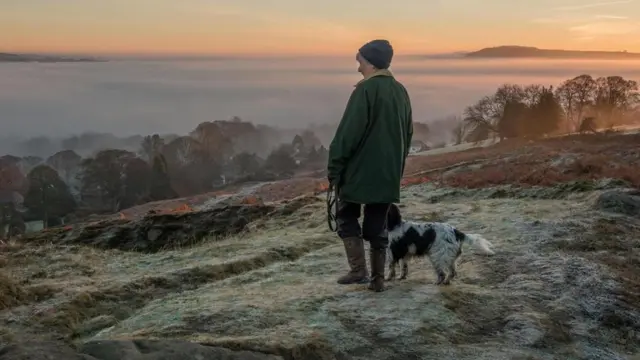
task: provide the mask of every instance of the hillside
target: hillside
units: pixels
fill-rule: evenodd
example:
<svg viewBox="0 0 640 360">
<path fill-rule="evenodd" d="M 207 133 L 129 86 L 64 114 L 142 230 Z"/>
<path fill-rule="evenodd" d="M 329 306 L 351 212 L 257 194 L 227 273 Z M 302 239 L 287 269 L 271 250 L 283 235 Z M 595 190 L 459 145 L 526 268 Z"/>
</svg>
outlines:
<svg viewBox="0 0 640 360">
<path fill-rule="evenodd" d="M 565 50 L 541 49 L 535 47 L 515 46 L 500 46 L 496 47 L 491 47 L 468 53 L 463 57 L 468 58 L 543 58 L 566 59 L 608 59 L 615 60 L 640 59 L 640 53 L 632 53 L 624 51 L 617 52 L 603 51 L 587 51 Z"/>
<path fill-rule="evenodd" d="M 640 278 L 636 270 L 640 262 L 640 194 L 627 189 L 640 184 L 637 168 L 640 164 L 640 135 L 594 135 L 551 139 L 537 142 L 512 142 L 454 153 L 411 157 L 402 194 L 402 208 L 408 219 L 448 221 L 465 231 L 483 234 L 496 245 L 496 256 L 478 256 L 466 248 L 460 260 L 459 277 L 450 287 L 435 287 L 431 266 L 422 260 L 412 263 L 408 280 L 392 283 L 387 291 L 376 295 L 361 286 L 339 286 L 334 281 L 346 268 L 342 245 L 327 229 L 323 197 L 312 193 L 324 187 L 321 180 L 302 179 L 270 183 L 187 201 L 188 205 L 158 203 L 99 221 L 34 234 L 0 249 L 0 343 L 13 342 L 13 346 L 0 351 L 0 359 L 44 359 L 33 354 L 46 351 L 50 360 L 269 359 L 442 359 L 626 359 L 640 355 Z"/>
<path fill-rule="evenodd" d="M 100 59 L 81 57 L 66 57 L 46 55 L 22 54 L 0 53 L 0 62 L 34 62 L 45 63 L 68 62 L 99 62 L 106 61 Z"/>
</svg>

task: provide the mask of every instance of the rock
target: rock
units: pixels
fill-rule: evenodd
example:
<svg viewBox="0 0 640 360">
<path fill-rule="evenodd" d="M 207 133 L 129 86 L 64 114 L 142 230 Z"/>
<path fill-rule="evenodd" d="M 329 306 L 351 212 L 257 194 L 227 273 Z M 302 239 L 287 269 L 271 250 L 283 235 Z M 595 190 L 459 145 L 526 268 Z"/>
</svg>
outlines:
<svg viewBox="0 0 640 360">
<path fill-rule="evenodd" d="M 157 240 L 162 234 L 162 230 L 158 229 L 151 229 L 150 231 L 149 229 L 147 236 L 149 241 L 153 242 Z"/>
<path fill-rule="evenodd" d="M 0 349 L 0 360 L 97 360 L 97 359 L 89 355 L 77 353 L 74 349 L 63 343 L 51 342 L 38 342 L 34 341 L 8 345 Z"/>
<path fill-rule="evenodd" d="M 150 214 L 141 219 L 131 220 L 122 219 L 108 220 L 95 223 L 77 225 L 78 230 L 71 234 L 64 234 L 50 233 L 44 236 L 31 235 L 26 241 L 46 241 L 61 244 L 77 244 L 88 245 L 103 249 L 114 249 L 152 253 L 170 248 L 176 248 L 188 245 L 192 245 L 209 237 L 233 235 L 245 230 L 247 224 L 261 218 L 275 210 L 276 206 L 258 205 L 227 205 L 208 210 L 179 213 Z"/>
<path fill-rule="evenodd" d="M 236 351 L 220 347 L 207 346 L 180 340 L 136 340 L 130 341 L 109 340 L 89 342 L 83 345 L 77 350 L 63 343 L 53 342 L 26 342 L 6 346 L 0 349 L 0 360 L 283 360 L 283 357 L 248 351 Z"/>
<path fill-rule="evenodd" d="M 640 190 L 634 190 L 626 191 L 618 190 L 614 190 L 610 191 L 606 191 L 599 196 L 595 202 L 594 209 L 604 211 L 638 217 L 640 214 Z"/>
<path fill-rule="evenodd" d="M 97 332 L 105 328 L 115 325 L 118 321 L 115 317 L 108 315 L 102 315 L 88 320 L 81 324 L 74 332 L 76 336 L 81 337 L 87 336 Z"/>
<path fill-rule="evenodd" d="M 85 344 L 80 347 L 79 352 L 93 356 L 101 360 L 127 360 L 140 358 L 141 354 L 136 345 L 131 341 L 93 341 Z"/>
<path fill-rule="evenodd" d="M 76 224 L 73 231 L 61 231 L 54 229 L 30 234 L 25 238 L 25 242 L 40 243 L 42 242 L 67 245 L 71 244 L 88 245 L 102 249 L 115 249 L 150 253 L 187 246 L 191 246 L 209 238 L 231 236 L 247 230 L 247 225 L 265 217 L 280 216 L 284 217 L 289 216 L 302 207 L 322 201 L 316 196 L 303 196 L 293 199 L 274 204 L 220 204 L 215 207 L 206 210 L 169 213 L 149 213 L 141 219 L 112 219 L 89 223 Z"/>
<path fill-rule="evenodd" d="M 207 346 L 191 342 L 176 340 L 138 340 L 128 341 L 109 340 L 105 341 L 97 341 L 84 344 L 80 349 L 82 353 L 90 355 L 100 360 L 219 360 L 282 360 L 282 357 L 247 351 L 235 351 L 220 347 Z"/>
</svg>

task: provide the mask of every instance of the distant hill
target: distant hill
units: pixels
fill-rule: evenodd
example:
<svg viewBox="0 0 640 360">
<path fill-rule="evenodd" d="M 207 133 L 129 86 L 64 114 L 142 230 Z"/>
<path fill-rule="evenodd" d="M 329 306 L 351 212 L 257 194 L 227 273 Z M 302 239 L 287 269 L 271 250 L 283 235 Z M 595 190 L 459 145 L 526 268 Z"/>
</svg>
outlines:
<svg viewBox="0 0 640 360">
<path fill-rule="evenodd" d="M 48 63 L 57 62 L 91 62 L 106 61 L 101 59 L 78 57 L 79 58 L 71 57 L 66 57 L 47 55 L 20 54 L 5 53 L 0 53 L 0 62 L 44 62 Z"/>
<path fill-rule="evenodd" d="M 485 48 L 477 51 L 468 53 L 463 56 L 466 58 L 543 58 L 568 59 L 640 59 L 640 53 L 632 53 L 624 51 L 617 52 L 605 51 L 587 51 L 565 50 L 540 49 L 535 47 L 515 46 L 499 46 L 497 47 Z"/>
</svg>

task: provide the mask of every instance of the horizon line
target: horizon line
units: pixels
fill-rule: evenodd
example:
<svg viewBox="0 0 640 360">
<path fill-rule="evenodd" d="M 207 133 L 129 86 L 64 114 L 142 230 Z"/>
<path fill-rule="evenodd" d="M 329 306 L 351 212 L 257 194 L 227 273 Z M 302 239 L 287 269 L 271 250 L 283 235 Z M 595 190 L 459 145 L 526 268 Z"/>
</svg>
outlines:
<svg viewBox="0 0 640 360">
<path fill-rule="evenodd" d="M 86 52 L 78 51 L 74 52 L 60 51 L 17 51 L 0 49 L 0 53 L 10 54 L 40 56 L 65 56 L 102 58 L 141 58 L 160 59 L 164 58 L 201 59 L 205 58 L 212 59 L 267 58 L 342 58 L 352 56 L 352 54 L 342 53 L 331 54 L 321 53 L 316 54 L 312 53 L 249 53 L 245 52 L 231 53 L 221 53 L 205 52 L 199 53 L 161 52 L 144 52 L 140 53 L 128 52 Z M 524 45 L 492 45 L 473 50 L 434 51 L 416 52 L 399 52 L 394 55 L 399 58 L 408 57 L 443 56 L 457 56 L 486 49 L 505 47 L 534 48 L 539 50 L 558 51 L 596 52 L 617 53 L 640 53 L 626 50 L 590 50 L 563 48 L 548 48 Z"/>
<path fill-rule="evenodd" d="M 210 58 L 225 58 L 254 57 L 267 58 L 271 57 L 275 58 L 290 57 L 308 57 L 325 58 L 346 57 L 353 56 L 352 54 L 342 53 L 331 54 L 321 53 L 316 54 L 312 53 L 238 53 L 209 53 L 205 52 L 199 53 L 187 53 L 155 52 L 137 53 L 129 52 L 90 52 L 42 51 L 24 51 L 0 50 L 0 54 L 32 55 L 33 56 L 68 56 L 103 57 L 107 56 L 112 57 L 170 57 L 193 58 L 207 57 Z M 444 51 L 440 52 L 418 52 L 397 53 L 394 55 L 399 57 L 410 56 L 446 55 L 453 54 L 467 53 L 473 51 Z"/>
</svg>

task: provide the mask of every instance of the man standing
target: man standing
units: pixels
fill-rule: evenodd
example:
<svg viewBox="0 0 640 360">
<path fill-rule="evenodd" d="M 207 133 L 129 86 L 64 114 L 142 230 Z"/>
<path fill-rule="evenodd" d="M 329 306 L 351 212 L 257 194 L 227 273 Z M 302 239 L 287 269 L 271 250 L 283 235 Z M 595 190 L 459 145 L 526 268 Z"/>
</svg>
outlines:
<svg viewBox="0 0 640 360">
<path fill-rule="evenodd" d="M 386 224 L 387 213 L 391 203 L 399 202 L 401 180 L 413 133 L 412 110 L 408 93 L 402 84 L 396 80 L 388 69 L 393 56 L 393 48 L 387 40 L 374 40 L 361 47 L 355 57 L 359 64 L 358 70 L 365 78 L 355 86 L 329 149 L 328 174 L 329 182 L 338 189 L 337 230 L 339 237 L 343 240 L 350 271 L 338 279 L 339 284 L 364 283 L 368 281 L 363 238 L 370 243 L 371 276 L 369 289 L 378 292 L 384 291 L 384 272 L 388 242 Z M 365 205 L 362 228 L 358 223 L 361 213 L 361 205 Z"/>
</svg>

